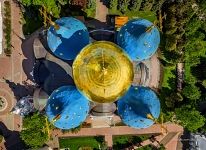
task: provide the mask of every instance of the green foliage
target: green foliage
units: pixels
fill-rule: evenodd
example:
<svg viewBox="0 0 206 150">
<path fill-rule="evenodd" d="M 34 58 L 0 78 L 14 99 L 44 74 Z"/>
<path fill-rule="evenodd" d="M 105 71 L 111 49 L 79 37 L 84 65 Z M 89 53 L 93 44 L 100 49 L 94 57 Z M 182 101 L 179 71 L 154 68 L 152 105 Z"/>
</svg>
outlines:
<svg viewBox="0 0 206 150">
<path fill-rule="evenodd" d="M 12 52 L 11 47 L 11 6 L 9 1 L 5 1 L 4 4 L 4 12 L 3 23 L 4 27 L 3 29 L 5 37 L 5 44 L 4 53 L 7 55 L 5 56 L 10 56 Z"/>
<path fill-rule="evenodd" d="M 176 80 L 175 71 L 175 66 L 170 66 L 172 67 L 164 67 L 163 70 L 163 76 L 162 87 L 169 88 L 167 89 L 171 89 L 175 88 L 174 84 L 171 84 Z"/>
<path fill-rule="evenodd" d="M 201 27 L 202 23 L 197 17 L 195 17 L 191 18 L 191 19 L 188 23 L 185 29 L 186 31 L 186 36 L 188 36 L 193 35 L 191 36 L 195 35 L 195 32 Z"/>
<path fill-rule="evenodd" d="M 202 84 L 204 87 L 205 89 L 206 87 L 206 80 L 203 80 Z"/>
<path fill-rule="evenodd" d="M 114 136 L 113 139 L 113 149 L 116 150 L 123 149 L 132 145 L 133 144 L 141 143 L 143 141 L 148 139 L 150 137 L 146 135 L 144 136 L 136 136 L 126 135 L 122 135 L 120 136 Z"/>
<path fill-rule="evenodd" d="M 22 24 L 23 22 L 23 31 L 24 35 L 29 35 L 31 34 L 43 26 L 43 23 L 42 18 L 38 17 L 36 19 L 32 18 L 29 18 L 25 12 L 23 19 Z"/>
<path fill-rule="evenodd" d="M 206 81 L 206 71 L 205 73 L 206 62 L 204 61 L 206 56 L 206 26 L 204 22 L 196 15 L 191 7 L 196 1 L 197 4 L 201 2 L 192 0 L 190 1 L 185 1 L 182 4 L 180 1 L 176 1 L 173 3 L 168 3 L 166 9 L 162 11 L 167 14 L 166 19 L 163 23 L 163 32 L 161 46 L 161 61 L 164 66 L 164 73 L 162 82 L 162 86 L 160 94 L 161 105 L 164 116 L 168 122 L 176 118 L 178 123 L 180 121 L 182 125 L 190 131 L 194 132 L 198 129 L 205 128 L 203 127 L 205 119 L 196 108 L 198 102 L 205 99 L 205 93 Z M 176 93 L 176 70 L 175 65 L 179 62 L 184 62 L 184 85 L 183 89 L 181 93 Z M 185 103 L 190 104 L 190 106 L 184 106 Z M 206 7 L 206 0 L 205 2 L 204 2 Z"/>
<path fill-rule="evenodd" d="M 98 139 L 100 138 L 96 139 L 96 137 L 78 137 L 76 138 L 60 138 L 59 141 L 60 148 L 70 148 L 70 150 L 77 150 L 81 147 L 91 147 L 93 149 L 98 149 L 99 147 L 99 145 L 103 144 L 97 140 L 100 140 Z M 102 139 L 104 139 L 102 138 L 104 137 L 100 137 Z M 103 141 L 105 140 L 103 140 L 101 140 Z"/>
<path fill-rule="evenodd" d="M 119 0 L 110 0 L 110 8 L 113 12 L 117 11 L 118 1 Z"/>
<path fill-rule="evenodd" d="M 131 4 L 132 2 L 132 5 L 131 10 L 135 10 L 139 11 L 141 6 L 142 0 L 132 0 Z"/>
<path fill-rule="evenodd" d="M 129 4 L 130 0 L 118 0 L 120 1 L 119 4 L 119 10 L 123 13 L 125 13 L 128 9 Z"/>
<path fill-rule="evenodd" d="M 92 8 L 96 7 L 96 1 L 94 0 L 88 0 L 86 8 L 87 7 L 88 8 Z"/>
<path fill-rule="evenodd" d="M 153 3 L 152 11 L 156 11 L 155 12 L 159 10 L 161 10 L 162 6 L 165 1 L 166 0 L 154 0 L 154 5 Z"/>
<path fill-rule="evenodd" d="M 100 149 L 103 150 L 107 150 L 108 149 L 107 142 L 103 141 L 100 145 Z"/>
<path fill-rule="evenodd" d="M 116 13 L 116 11 L 121 11 L 124 15 L 124 13 L 129 10 L 128 9 L 133 12 L 144 11 L 154 11 L 152 12 L 156 13 L 156 11 L 160 9 L 162 5 L 165 1 L 166 0 L 110 0 L 110 11 L 113 11 L 111 12 Z"/>
<path fill-rule="evenodd" d="M 150 145 L 144 146 L 140 148 L 136 149 L 137 150 L 165 150 L 165 148 L 163 144 L 161 144 L 159 148 L 154 147 L 156 146 Z"/>
<path fill-rule="evenodd" d="M 30 147 L 36 149 L 34 148 L 39 148 L 43 146 L 48 139 L 48 135 L 46 129 L 45 131 L 46 123 L 45 116 L 41 115 L 37 113 L 36 113 L 31 116 L 26 116 L 23 120 L 23 129 L 20 133 L 20 136 L 23 141 Z"/>
<path fill-rule="evenodd" d="M 186 1 L 184 4 L 181 2 L 171 2 L 168 6 L 164 13 L 166 13 L 166 19 L 163 24 L 164 29 L 165 39 L 163 43 L 162 43 L 164 51 L 175 51 L 172 60 L 176 61 L 175 60 L 179 57 L 180 59 L 177 61 L 182 61 L 182 58 L 184 58 L 180 55 L 184 54 L 182 52 L 185 46 L 185 41 L 182 39 L 184 39 L 185 29 L 184 31 L 185 26 L 189 21 L 193 13 L 191 13 L 191 3 Z"/>
<path fill-rule="evenodd" d="M 123 16 L 127 16 L 130 18 L 128 19 L 140 18 L 144 18 L 152 22 L 156 20 L 156 14 L 154 12 L 148 11 L 139 11 L 131 10 L 131 11 L 129 10 L 123 13 L 118 10 L 116 11 L 114 11 L 110 9 L 109 12 L 109 14 L 113 14 Z"/>
<path fill-rule="evenodd" d="M 141 4 L 141 10 L 146 11 L 150 11 L 152 9 L 154 2 L 154 0 L 143 0 Z"/>
<path fill-rule="evenodd" d="M 59 18 L 60 17 L 61 5 L 64 5 L 68 3 L 70 1 L 62 0 L 20 0 L 20 1 L 23 5 L 28 7 L 29 6 L 36 6 L 38 8 L 42 7 L 40 6 L 45 6 L 47 10 L 47 12 L 56 18 Z"/>
<path fill-rule="evenodd" d="M 204 126 L 205 122 L 206 119 L 201 115 L 199 111 L 195 110 L 195 108 L 191 108 L 191 106 L 187 106 L 189 105 L 185 106 L 180 107 L 182 108 L 177 108 L 176 107 L 175 112 L 177 119 L 181 121 L 181 125 L 188 129 L 189 131 L 194 132 L 198 130 L 196 129 L 202 128 L 200 127 Z"/>
<path fill-rule="evenodd" d="M 166 103 L 167 107 L 172 108 L 174 108 L 175 104 L 175 102 L 179 102 L 183 101 L 183 98 L 181 94 L 179 93 L 173 92 L 165 98 L 165 105 Z"/>
<path fill-rule="evenodd" d="M 201 94 L 200 90 L 197 86 L 190 84 L 192 85 L 187 85 L 184 87 L 182 92 L 185 97 L 191 100 L 198 100 L 200 98 Z"/>
<path fill-rule="evenodd" d="M 94 0 L 89 0 L 85 9 L 84 10 L 86 13 L 88 18 L 89 17 L 94 18 L 95 17 L 96 7 L 96 1 Z"/>
</svg>

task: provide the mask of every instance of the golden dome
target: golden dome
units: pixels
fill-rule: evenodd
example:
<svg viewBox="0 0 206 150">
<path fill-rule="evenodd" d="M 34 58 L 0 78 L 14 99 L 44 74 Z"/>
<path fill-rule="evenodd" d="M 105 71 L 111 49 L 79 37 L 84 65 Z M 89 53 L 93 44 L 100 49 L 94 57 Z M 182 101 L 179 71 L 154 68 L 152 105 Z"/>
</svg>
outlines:
<svg viewBox="0 0 206 150">
<path fill-rule="evenodd" d="M 76 58 L 73 64 L 73 73 L 74 81 L 78 89 L 92 101 L 100 103 L 107 103 L 115 101 L 127 91 L 131 84 L 133 79 L 133 68 L 132 63 L 126 54 L 122 50 L 120 47 L 113 43 L 105 41 L 99 41 L 88 45 L 82 50 Z"/>
</svg>

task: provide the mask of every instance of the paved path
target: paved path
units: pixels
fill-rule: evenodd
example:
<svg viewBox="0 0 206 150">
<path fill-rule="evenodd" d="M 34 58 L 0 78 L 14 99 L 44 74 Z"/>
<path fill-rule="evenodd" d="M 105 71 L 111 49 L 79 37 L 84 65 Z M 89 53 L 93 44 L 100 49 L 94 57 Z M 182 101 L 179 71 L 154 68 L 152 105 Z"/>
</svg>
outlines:
<svg viewBox="0 0 206 150">
<path fill-rule="evenodd" d="M 138 135 L 153 134 L 157 134 L 161 133 L 161 126 L 160 124 L 156 124 L 148 128 L 144 129 L 139 129 L 131 128 L 127 126 L 121 126 L 106 128 L 101 128 L 101 130 L 97 128 L 83 128 L 76 134 L 68 133 L 62 134 L 60 130 L 54 130 L 53 133 L 54 135 L 58 135 L 58 137 L 62 137 L 77 136 L 90 136 L 107 135 Z M 183 130 L 184 129 L 180 126 L 175 124 L 165 124 L 166 128 L 167 128 L 168 132 L 182 132 Z"/>
<path fill-rule="evenodd" d="M 22 43 L 22 39 L 24 39 L 22 32 L 22 25 L 18 22 L 21 20 L 20 11 L 19 7 L 12 1 L 11 2 L 11 14 L 12 34 L 12 53 L 11 57 L 1 56 L 0 59 L 1 68 L 0 71 L 0 96 L 2 96 L 6 98 L 9 104 L 9 106 L 5 111 L 0 113 L 0 120 L 4 122 L 5 124 L 10 130 L 14 130 L 19 131 L 21 128 L 21 117 L 14 115 L 8 115 L 9 112 L 16 102 L 16 98 L 17 98 L 14 92 L 15 91 L 19 91 L 16 93 L 23 94 L 24 92 L 22 88 L 18 88 L 19 86 L 23 86 L 23 82 L 27 79 L 26 75 L 23 70 L 22 61 L 25 57 L 22 53 L 22 47 L 21 49 Z M 6 78 L 8 82 L 5 81 Z"/>
<path fill-rule="evenodd" d="M 2 44 L 3 40 L 3 24 L 2 11 L 2 2 L 0 2 L 0 56 L 2 54 L 3 50 Z"/>
<path fill-rule="evenodd" d="M 108 147 L 112 147 L 113 145 L 113 139 L 112 135 L 105 135 L 105 141 Z"/>
<path fill-rule="evenodd" d="M 148 60 L 144 61 L 144 63 L 148 66 L 149 66 L 150 81 L 149 82 L 147 86 L 148 86 L 153 89 L 157 89 L 159 87 L 160 75 L 160 63 L 158 58 L 158 54 L 157 52 Z"/>
<path fill-rule="evenodd" d="M 20 131 L 21 129 L 22 123 L 22 119 L 19 115 L 9 114 L 10 109 L 15 105 L 17 99 L 15 98 L 21 98 L 16 96 L 17 93 L 21 95 L 26 94 L 24 90 L 19 87 L 24 87 L 23 82 L 23 81 L 27 80 L 27 75 L 23 71 L 29 68 L 34 66 L 30 66 L 32 58 L 23 66 L 23 60 L 27 59 L 32 57 L 32 53 L 29 52 L 29 50 L 33 50 L 27 46 L 32 44 L 30 43 L 25 46 L 24 44 L 24 49 L 28 49 L 27 50 L 28 55 L 27 56 L 23 54 L 22 49 L 22 44 L 24 37 L 22 31 L 22 26 L 19 22 L 21 19 L 20 10 L 18 6 L 11 0 L 11 13 L 12 37 L 11 41 L 12 47 L 12 53 L 11 57 L 6 57 L 5 55 L 1 55 L 0 60 L 1 67 L 0 72 L 0 96 L 1 96 L 5 97 L 8 103 L 9 104 L 7 108 L 4 112 L 0 112 L 0 121 L 1 121 L 7 126 L 9 130 L 13 131 Z M 2 147 L 5 149 L 3 141 L 0 145 Z M 5 80 L 6 78 L 7 82 Z"/>
<path fill-rule="evenodd" d="M 70 137 L 89 136 L 105 136 L 105 139 L 108 144 L 108 146 L 111 146 L 112 144 L 112 136 L 115 135 L 137 135 L 156 134 L 160 134 L 162 129 L 160 124 L 156 124 L 146 129 L 139 129 L 131 128 L 127 126 L 120 126 L 105 128 L 97 129 L 99 128 L 82 128 L 79 132 L 75 134 L 71 133 L 63 133 L 59 130 L 56 130 L 52 131 L 53 138 L 56 139 L 52 142 L 54 143 L 50 143 L 51 146 L 58 147 L 58 138 L 66 137 Z M 168 132 L 182 132 L 183 130 L 184 129 L 180 126 L 175 124 L 165 124 L 166 128 L 167 128 Z M 54 145 L 51 145 L 52 144 Z"/>
<path fill-rule="evenodd" d="M 102 0 L 96 0 L 96 14 L 95 19 L 96 19 L 102 22 L 106 22 L 106 17 L 108 13 L 108 8 L 103 4 L 104 3 L 100 1 Z"/>
</svg>

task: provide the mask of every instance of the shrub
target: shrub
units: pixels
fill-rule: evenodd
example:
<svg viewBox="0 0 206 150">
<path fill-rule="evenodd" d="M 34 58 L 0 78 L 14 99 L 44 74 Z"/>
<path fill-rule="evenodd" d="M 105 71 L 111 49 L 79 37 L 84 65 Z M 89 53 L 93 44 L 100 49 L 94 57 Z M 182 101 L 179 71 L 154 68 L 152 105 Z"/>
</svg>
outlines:
<svg viewBox="0 0 206 150">
<path fill-rule="evenodd" d="M 129 2 L 131 1 L 127 0 L 121 0 L 119 3 L 119 10 L 123 13 L 124 13 L 128 10 Z"/>
<path fill-rule="evenodd" d="M 142 0 L 132 0 L 131 5 L 132 5 L 131 10 L 138 10 L 138 12 L 141 6 Z"/>
<path fill-rule="evenodd" d="M 150 11 L 151 10 L 153 6 L 154 0 L 143 0 L 142 4 L 141 5 L 141 10 L 146 11 Z"/>
<path fill-rule="evenodd" d="M 30 116 L 26 116 L 23 121 L 23 129 L 20 133 L 21 140 L 22 139 L 25 143 L 25 144 L 34 149 L 42 147 L 47 141 L 49 136 L 46 130 L 46 117 L 37 113 L 33 114 L 35 115 Z"/>
<path fill-rule="evenodd" d="M 188 129 L 189 131 L 193 132 L 198 131 L 196 130 L 200 128 L 205 125 L 205 120 L 204 116 L 201 115 L 199 111 L 198 111 L 193 108 L 190 107 L 192 106 L 186 105 L 188 106 L 183 106 L 180 108 L 176 108 L 175 111 L 176 116 L 178 120 L 180 120 L 181 123 L 180 124 L 184 127 Z"/>
<path fill-rule="evenodd" d="M 191 100 L 198 100 L 200 98 L 201 94 L 201 93 L 198 87 L 194 85 L 186 85 L 183 89 L 183 91 L 182 92 L 185 97 Z"/>
<path fill-rule="evenodd" d="M 118 0 L 110 0 L 110 8 L 113 12 L 117 11 Z"/>
<path fill-rule="evenodd" d="M 205 89 L 206 87 L 206 80 L 203 80 L 202 84 L 204 87 Z"/>
<path fill-rule="evenodd" d="M 87 3 L 85 10 L 84 8 L 85 13 L 86 11 L 87 17 L 91 17 L 91 18 L 95 17 L 96 7 L 96 1 L 94 0 L 89 0 Z"/>
</svg>

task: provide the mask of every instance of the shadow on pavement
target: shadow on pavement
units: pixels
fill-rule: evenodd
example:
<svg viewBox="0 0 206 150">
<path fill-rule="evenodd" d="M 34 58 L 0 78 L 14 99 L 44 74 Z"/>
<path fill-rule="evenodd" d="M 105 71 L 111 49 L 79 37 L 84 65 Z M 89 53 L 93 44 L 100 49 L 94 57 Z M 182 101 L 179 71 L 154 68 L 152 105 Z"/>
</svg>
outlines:
<svg viewBox="0 0 206 150">
<path fill-rule="evenodd" d="M 181 142 L 183 146 L 182 149 L 182 150 L 186 150 L 190 149 L 190 145 L 189 142 L 191 142 L 187 139 L 190 139 L 190 133 L 186 131 L 184 131 L 180 138 L 181 138 Z"/>
<path fill-rule="evenodd" d="M 32 95 L 33 93 L 34 87 L 33 85 L 29 85 L 25 80 L 24 85 L 18 84 L 20 83 L 15 83 L 7 79 L 4 79 L 5 81 L 9 86 L 13 92 L 16 99 L 18 100 L 23 97 L 25 96 Z"/>
<path fill-rule="evenodd" d="M 50 95 L 53 91 L 62 86 L 70 85 L 74 85 L 74 82 L 72 78 L 60 65 L 55 62 L 49 61 L 50 60 L 46 60 L 42 59 L 44 60 L 38 60 L 34 68 L 34 78 L 36 83 L 40 85 L 39 86 L 43 87 L 44 90 Z"/>
<path fill-rule="evenodd" d="M 5 141 L 4 144 L 7 150 L 26 150 L 26 147 L 23 141 L 21 140 L 20 135 L 18 131 L 13 131 L 9 130 L 3 122 L 0 122 L 0 135 L 2 135 L 3 136 Z"/>
<path fill-rule="evenodd" d="M 27 39 L 23 41 L 21 46 L 22 50 L 22 53 L 24 56 L 25 57 L 22 62 L 23 71 L 24 71 L 27 77 L 27 80 L 33 81 L 33 75 L 32 77 L 33 67 L 35 62 L 34 51 L 33 45 L 34 41 L 35 38 L 38 37 L 40 30 L 43 30 L 41 29 L 38 30 L 32 34 Z"/>
<path fill-rule="evenodd" d="M 92 29 L 107 29 L 108 27 L 107 23 L 99 21 L 100 20 L 94 19 L 90 19 L 92 20 L 86 21 L 86 25 L 89 30 Z"/>
</svg>

